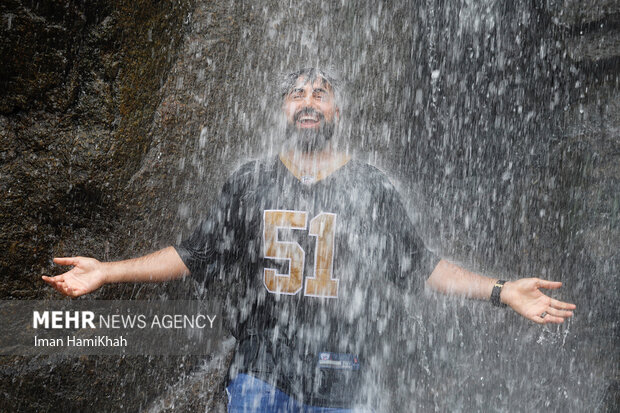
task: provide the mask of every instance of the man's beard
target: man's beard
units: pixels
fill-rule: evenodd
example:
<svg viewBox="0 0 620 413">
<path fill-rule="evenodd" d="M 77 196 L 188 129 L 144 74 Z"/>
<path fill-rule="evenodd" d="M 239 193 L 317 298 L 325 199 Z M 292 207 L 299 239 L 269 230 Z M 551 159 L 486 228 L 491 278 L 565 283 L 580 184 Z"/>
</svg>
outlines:
<svg viewBox="0 0 620 413">
<path fill-rule="evenodd" d="M 286 146 L 293 149 L 306 153 L 317 152 L 326 149 L 330 143 L 334 134 L 335 126 L 333 122 L 326 121 L 323 114 L 311 108 L 304 108 L 295 114 L 294 119 L 292 124 L 287 124 L 285 132 L 286 140 Z M 296 127 L 297 121 L 304 115 L 313 115 L 317 117 L 319 121 L 319 128 L 300 128 Z"/>
</svg>

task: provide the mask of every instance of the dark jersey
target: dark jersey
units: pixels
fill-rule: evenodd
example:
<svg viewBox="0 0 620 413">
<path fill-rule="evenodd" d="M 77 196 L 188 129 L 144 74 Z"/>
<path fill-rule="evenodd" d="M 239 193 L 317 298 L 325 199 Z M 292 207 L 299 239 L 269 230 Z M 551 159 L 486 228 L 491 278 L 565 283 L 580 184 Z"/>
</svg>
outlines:
<svg viewBox="0 0 620 413">
<path fill-rule="evenodd" d="M 234 173 L 223 187 L 221 196 L 209 214 L 192 235 L 176 248 L 192 275 L 208 283 L 214 279 L 224 286 L 228 326 L 239 342 L 230 373 L 246 372 L 272 383 L 286 392 L 310 404 L 319 405 L 346 406 L 355 401 L 363 371 L 368 372 L 376 355 L 387 351 L 391 340 L 385 336 L 397 327 L 402 313 L 402 302 L 396 297 L 416 295 L 438 261 L 425 247 L 417 235 L 395 188 L 379 170 L 363 163 L 352 160 L 322 180 L 309 184 L 301 183 L 278 158 L 249 162 Z"/>
</svg>

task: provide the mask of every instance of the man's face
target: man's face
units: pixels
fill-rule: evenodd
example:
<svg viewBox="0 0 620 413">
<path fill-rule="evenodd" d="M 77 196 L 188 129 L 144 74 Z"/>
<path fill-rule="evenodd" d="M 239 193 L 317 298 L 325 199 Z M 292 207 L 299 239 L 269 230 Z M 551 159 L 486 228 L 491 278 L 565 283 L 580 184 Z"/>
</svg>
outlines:
<svg viewBox="0 0 620 413">
<path fill-rule="evenodd" d="M 339 110 L 335 103 L 333 89 L 323 78 L 319 77 L 312 82 L 308 82 L 305 76 L 300 76 L 291 90 L 284 99 L 283 108 L 287 123 L 287 137 L 291 139 L 296 148 L 305 152 L 319 151 L 325 149 L 333 135 L 335 126 L 339 117 Z"/>
</svg>

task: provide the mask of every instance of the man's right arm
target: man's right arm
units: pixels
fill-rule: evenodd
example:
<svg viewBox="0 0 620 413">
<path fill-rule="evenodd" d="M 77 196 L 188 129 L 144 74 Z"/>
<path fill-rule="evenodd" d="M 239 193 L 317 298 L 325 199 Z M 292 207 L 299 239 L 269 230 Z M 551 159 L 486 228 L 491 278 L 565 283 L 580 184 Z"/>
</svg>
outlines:
<svg viewBox="0 0 620 413">
<path fill-rule="evenodd" d="M 141 257 L 117 262 L 101 262 L 92 258 L 81 257 L 53 258 L 56 264 L 74 266 L 69 271 L 54 277 L 42 276 L 43 280 L 63 294 L 68 296 L 75 297 L 89 293 L 108 283 L 131 282 L 161 282 L 181 278 L 190 273 L 174 247 L 169 247 Z"/>
</svg>

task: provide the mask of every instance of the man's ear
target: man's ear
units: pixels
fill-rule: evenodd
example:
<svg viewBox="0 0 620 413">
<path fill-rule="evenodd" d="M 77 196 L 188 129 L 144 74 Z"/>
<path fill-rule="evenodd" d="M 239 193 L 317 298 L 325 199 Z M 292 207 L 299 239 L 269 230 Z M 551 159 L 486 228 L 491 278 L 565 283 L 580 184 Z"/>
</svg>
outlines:
<svg viewBox="0 0 620 413">
<path fill-rule="evenodd" d="M 339 107 L 336 107 L 334 115 L 334 118 L 336 122 L 339 122 L 340 118 L 340 111 Z"/>
</svg>

